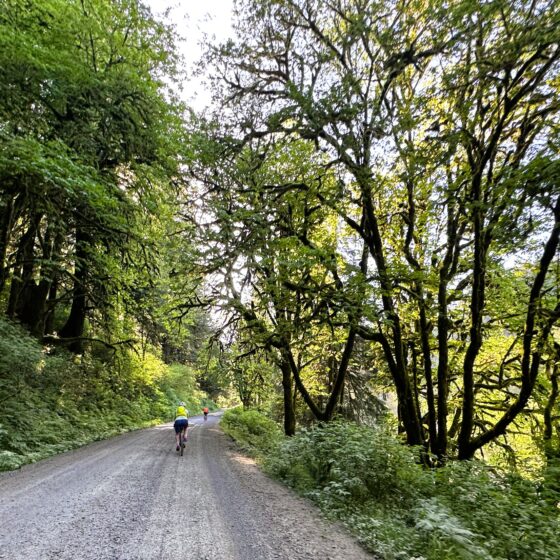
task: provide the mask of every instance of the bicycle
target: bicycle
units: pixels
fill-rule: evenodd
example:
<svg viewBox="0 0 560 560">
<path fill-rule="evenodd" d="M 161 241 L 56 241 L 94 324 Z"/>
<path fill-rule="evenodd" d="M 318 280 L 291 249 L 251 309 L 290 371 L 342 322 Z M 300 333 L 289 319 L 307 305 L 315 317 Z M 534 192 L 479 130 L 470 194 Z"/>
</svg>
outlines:
<svg viewBox="0 0 560 560">
<path fill-rule="evenodd" d="M 183 455 L 186 444 L 187 439 L 185 434 L 181 434 L 180 441 L 180 447 L 179 451 L 181 458 Z"/>
</svg>

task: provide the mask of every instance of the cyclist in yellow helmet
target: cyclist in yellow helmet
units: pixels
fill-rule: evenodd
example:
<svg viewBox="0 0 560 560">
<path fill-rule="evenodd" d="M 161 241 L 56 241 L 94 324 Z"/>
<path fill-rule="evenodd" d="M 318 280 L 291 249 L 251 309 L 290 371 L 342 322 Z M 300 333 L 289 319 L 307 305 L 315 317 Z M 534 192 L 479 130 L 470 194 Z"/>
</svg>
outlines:
<svg viewBox="0 0 560 560">
<path fill-rule="evenodd" d="M 185 402 L 180 402 L 176 408 L 174 426 L 176 441 L 176 450 L 179 451 L 180 445 L 184 445 L 184 443 L 187 439 L 188 419 L 188 412 L 185 406 Z"/>
</svg>

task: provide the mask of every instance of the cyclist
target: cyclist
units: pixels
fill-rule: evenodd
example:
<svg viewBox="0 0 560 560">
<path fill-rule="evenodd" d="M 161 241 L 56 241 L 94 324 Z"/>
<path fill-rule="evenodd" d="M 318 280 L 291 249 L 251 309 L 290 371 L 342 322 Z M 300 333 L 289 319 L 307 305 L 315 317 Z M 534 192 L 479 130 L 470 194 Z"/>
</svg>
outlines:
<svg viewBox="0 0 560 560">
<path fill-rule="evenodd" d="M 203 410 L 204 418 L 205 422 L 207 419 L 209 410 L 208 407 L 204 407 Z"/>
<path fill-rule="evenodd" d="M 175 414 L 174 428 L 175 432 L 176 440 L 176 450 L 179 451 L 180 447 L 187 438 L 188 420 L 188 412 L 186 408 L 184 402 L 179 402 Z"/>
</svg>

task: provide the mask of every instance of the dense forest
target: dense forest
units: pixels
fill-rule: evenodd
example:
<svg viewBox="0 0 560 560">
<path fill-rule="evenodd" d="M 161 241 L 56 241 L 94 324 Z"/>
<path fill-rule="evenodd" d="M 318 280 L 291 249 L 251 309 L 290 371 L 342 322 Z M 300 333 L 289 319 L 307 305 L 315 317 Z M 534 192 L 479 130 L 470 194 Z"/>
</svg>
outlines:
<svg viewBox="0 0 560 560">
<path fill-rule="evenodd" d="M 270 437 L 257 445 L 274 474 L 309 492 L 311 478 L 356 498 L 330 470 L 307 473 L 301 457 L 334 456 L 351 471 L 339 450 L 369 462 L 375 446 L 398 461 L 397 494 L 415 479 L 425 490 L 433 476 L 474 486 L 483 479 L 491 503 L 506 473 L 524 487 L 499 506 L 512 514 L 527 499 L 527 532 L 546 542 L 557 528 L 560 461 L 560 3 L 556 0 L 412 0 L 240 0 L 236 3 L 234 40 L 207 44 L 202 67 L 214 102 L 206 111 L 192 111 L 177 94 L 187 79 L 179 47 L 181 29 L 158 19 L 138 0 L 4 0 L 0 12 L 0 467 L 7 469 L 110 433 L 167 419 L 178 398 L 193 407 L 240 402 L 249 413 L 229 417 L 232 435 L 243 422 Z M 465 532 L 456 531 L 446 552 L 426 540 L 434 558 L 532 558 L 535 540 L 497 557 Z M 416 527 L 439 526 L 434 502 L 459 499 L 423 494 L 428 514 Z M 46 420 L 33 445 L 23 439 L 33 410 Z M 387 552 L 380 541 L 395 543 L 397 529 L 369 542 L 389 558 L 413 558 Z M 337 510 L 333 493 L 318 499 L 327 510 Z M 321 429 L 340 447 L 322 448 Z M 357 516 L 354 525 L 376 530 Z M 362 431 L 383 426 L 382 436 Z M 495 506 L 481 526 L 497 515 Z M 66 439 L 51 435 L 59 427 Z"/>
<path fill-rule="evenodd" d="M 208 398 L 217 397 L 220 389 L 211 381 L 212 351 L 205 348 L 211 326 L 206 313 L 193 311 L 186 319 L 186 306 L 196 292 L 195 277 L 189 273 L 191 228 L 177 222 L 186 181 L 180 166 L 186 144 L 183 107 L 170 88 L 179 75 L 174 30 L 155 20 L 147 8 L 136 2 L 50 0 L 45 2 L 7 1 L 0 10 L 0 304 L 1 308 L 0 413 L 0 464 L 5 468 L 126 428 L 169 419 L 178 400 L 186 400 L 195 413 Z M 28 434 L 34 416 L 43 419 L 33 434 Z"/>
</svg>

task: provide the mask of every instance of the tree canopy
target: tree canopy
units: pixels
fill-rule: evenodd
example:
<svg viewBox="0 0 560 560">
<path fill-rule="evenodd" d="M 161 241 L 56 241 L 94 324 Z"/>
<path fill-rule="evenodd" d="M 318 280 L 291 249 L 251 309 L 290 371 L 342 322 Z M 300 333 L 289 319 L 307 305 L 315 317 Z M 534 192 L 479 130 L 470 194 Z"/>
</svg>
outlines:
<svg viewBox="0 0 560 560">
<path fill-rule="evenodd" d="M 398 399 L 399 420 L 410 444 L 422 444 L 439 457 L 454 455 L 465 458 L 505 435 L 534 402 L 539 377 L 544 378 L 555 336 L 559 221 L 558 162 L 558 5 L 554 2 L 458 2 L 446 7 L 437 2 L 273 1 L 239 3 L 236 40 L 211 49 L 216 91 L 221 103 L 214 122 L 207 123 L 207 160 L 193 172 L 205 192 L 201 244 L 218 258 L 201 251 L 203 261 L 222 276 L 219 300 L 228 304 L 255 341 L 284 351 L 298 392 L 318 419 L 327 419 L 340 401 L 357 339 L 371 344 L 373 364 L 361 364 L 371 371 L 388 372 Z M 323 388 L 325 411 L 316 405 L 303 378 Z"/>
<path fill-rule="evenodd" d="M 268 402 L 292 436 L 299 422 L 328 422 L 340 414 L 373 423 L 384 399 L 393 399 L 399 433 L 442 463 L 450 457 L 467 459 L 492 445 L 512 452 L 511 437 L 523 434 L 550 459 L 559 453 L 558 356 L 560 210 L 558 120 L 560 105 L 560 10 L 557 1 L 421 2 L 346 0 L 242 0 L 237 4 L 234 40 L 208 47 L 205 58 L 215 102 L 213 111 L 195 115 L 178 100 L 171 85 L 183 79 L 174 28 L 160 22 L 137 0 L 28 1 L 7 0 L 0 11 L 0 296 L 3 311 L 47 345 L 64 346 L 80 356 L 94 345 L 158 352 L 167 362 L 198 361 L 200 382 L 212 392 L 231 384 L 245 404 Z"/>
</svg>

